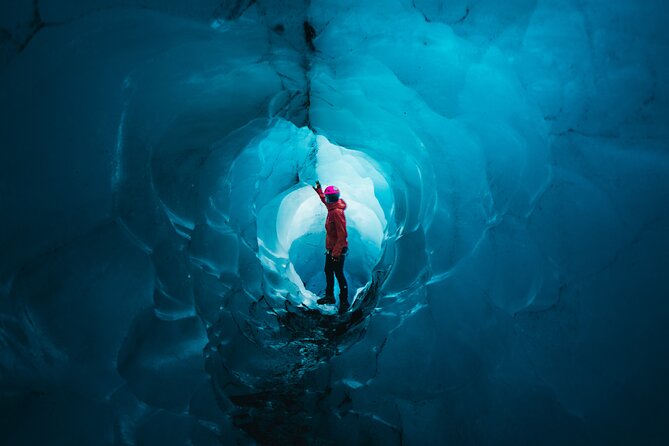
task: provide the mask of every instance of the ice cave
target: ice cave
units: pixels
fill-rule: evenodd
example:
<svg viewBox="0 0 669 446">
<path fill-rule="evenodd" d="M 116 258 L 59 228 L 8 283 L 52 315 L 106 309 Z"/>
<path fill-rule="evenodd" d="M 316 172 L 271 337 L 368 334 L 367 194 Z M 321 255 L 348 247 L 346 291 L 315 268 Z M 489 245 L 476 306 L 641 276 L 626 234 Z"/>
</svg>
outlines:
<svg viewBox="0 0 669 446">
<path fill-rule="evenodd" d="M 383 445 L 668 445 L 669 439 L 669 2 L 658 0 L 3 0 L 0 5 L 0 437 L 2 445 Z M 348 312 L 317 302 L 326 289 L 324 269 L 327 209 L 312 189 L 316 181 L 338 187 L 347 204 L 348 251 L 340 268 L 348 279 Z"/>
</svg>

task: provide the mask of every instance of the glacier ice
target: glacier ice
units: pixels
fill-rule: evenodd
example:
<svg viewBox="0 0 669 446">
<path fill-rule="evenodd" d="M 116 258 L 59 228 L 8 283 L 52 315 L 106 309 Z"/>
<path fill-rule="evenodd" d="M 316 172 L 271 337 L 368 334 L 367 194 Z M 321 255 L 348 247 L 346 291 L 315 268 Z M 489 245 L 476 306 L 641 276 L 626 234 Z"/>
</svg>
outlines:
<svg viewBox="0 0 669 446">
<path fill-rule="evenodd" d="M 669 12 L 663 1 L 531 0 L 253 1 L 21 0 L 0 5 L 0 212 L 2 216 L 0 278 L 0 430 L 5 444 L 410 444 L 664 444 L 667 440 L 669 355 L 667 349 L 669 234 L 668 86 Z M 323 207 L 310 187 L 315 180 L 339 186 L 348 204 L 350 255 L 346 263 L 353 311 L 342 317 L 314 302 L 323 289 Z"/>
</svg>

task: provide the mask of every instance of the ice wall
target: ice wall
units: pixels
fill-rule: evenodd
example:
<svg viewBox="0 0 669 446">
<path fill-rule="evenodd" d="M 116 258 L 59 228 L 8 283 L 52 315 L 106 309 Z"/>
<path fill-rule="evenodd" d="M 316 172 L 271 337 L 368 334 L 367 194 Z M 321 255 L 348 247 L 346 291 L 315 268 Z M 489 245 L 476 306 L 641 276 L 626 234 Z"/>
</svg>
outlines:
<svg viewBox="0 0 669 446">
<path fill-rule="evenodd" d="M 44 0 L 0 5 L 0 216 L 0 343 L 0 431 L 10 444 L 660 444 L 666 441 L 668 352 L 666 347 L 669 173 L 667 143 L 669 14 L 664 2 L 515 0 L 511 1 L 190 1 Z M 309 186 L 316 180 L 338 184 L 349 205 L 351 312 L 342 318 L 313 302 L 323 289 L 323 208 Z"/>
</svg>

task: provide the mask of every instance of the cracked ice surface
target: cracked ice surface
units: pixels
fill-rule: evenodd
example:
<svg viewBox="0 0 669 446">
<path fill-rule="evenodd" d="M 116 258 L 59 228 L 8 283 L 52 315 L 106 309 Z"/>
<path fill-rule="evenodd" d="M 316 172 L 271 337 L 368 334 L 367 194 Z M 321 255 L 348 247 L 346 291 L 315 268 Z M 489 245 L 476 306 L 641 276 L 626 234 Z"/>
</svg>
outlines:
<svg viewBox="0 0 669 446">
<path fill-rule="evenodd" d="M 667 8 L 662 2 L 517 0 L 500 1 L 192 1 L 40 0 L 0 6 L 1 191 L 0 334 L 0 432 L 14 444 L 124 444 L 497 444 L 662 443 L 667 410 L 666 267 L 669 261 L 667 125 Z M 323 290 L 323 207 L 309 187 L 316 180 L 339 185 L 347 202 L 351 252 L 346 265 L 353 311 L 343 317 L 313 302 Z"/>
</svg>

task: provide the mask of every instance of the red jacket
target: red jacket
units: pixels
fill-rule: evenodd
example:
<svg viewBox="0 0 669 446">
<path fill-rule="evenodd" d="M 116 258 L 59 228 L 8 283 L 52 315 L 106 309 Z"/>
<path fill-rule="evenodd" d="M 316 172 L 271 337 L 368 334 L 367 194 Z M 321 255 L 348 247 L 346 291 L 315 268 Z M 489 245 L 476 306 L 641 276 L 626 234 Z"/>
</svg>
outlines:
<svg viewBox="0 0 669 446">
<path fill-rule="evenodd" d="M 339 257 L 343 249 L 348 247 L 347 238 L 346 218 L 344 212 L 347 206 L 344 200 L 340 199 L 336 202 L 332 203 L 328 203 L 321 188 L 319 186 L 316 190 L 322 202 L 326 205 L 328 212 L 325 225 L 326 231 L 326 249 L 331 250 L 332 257 Z"/>
</svg>

